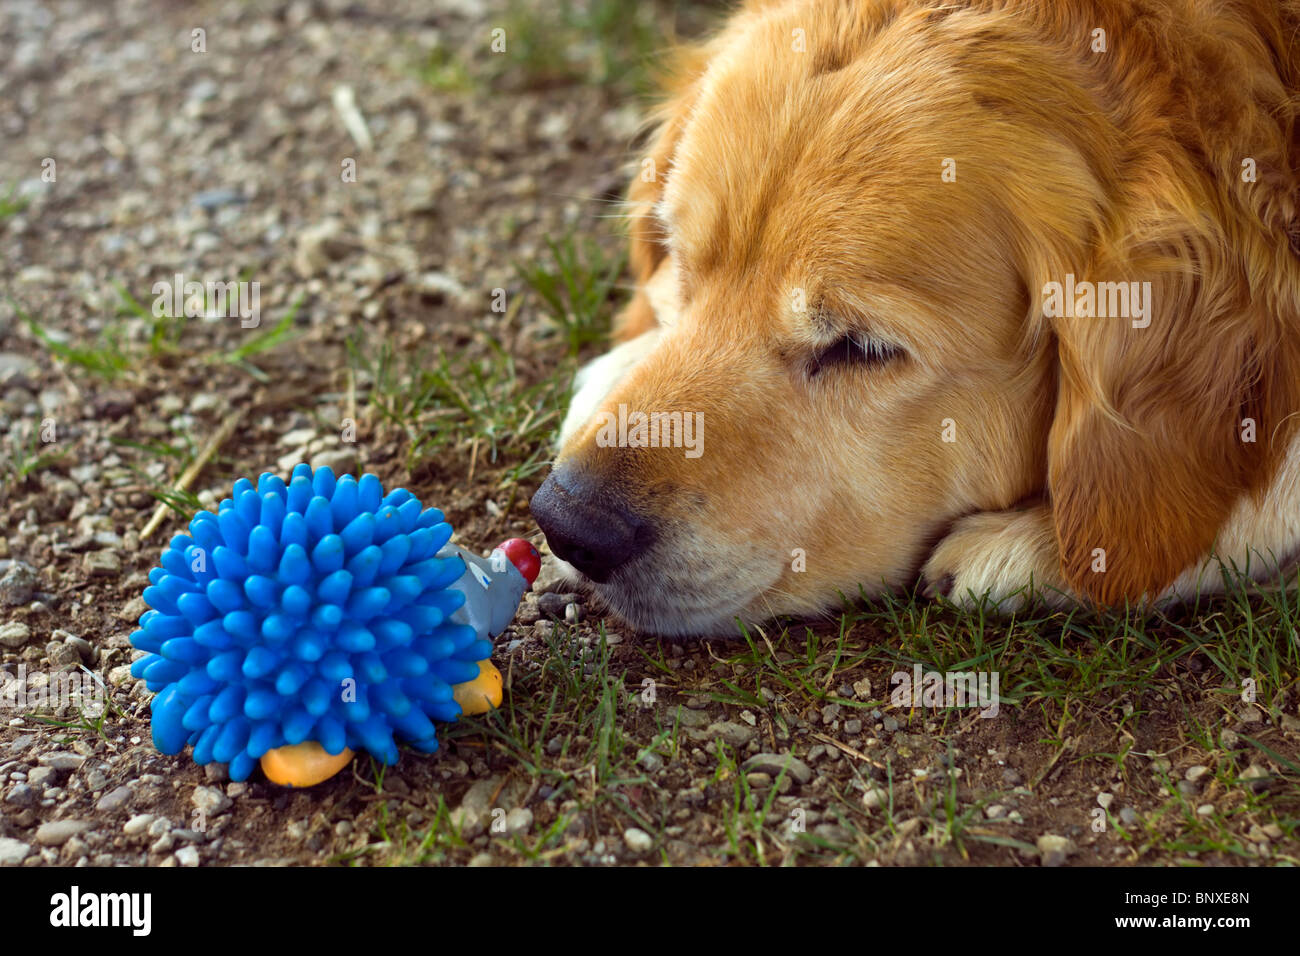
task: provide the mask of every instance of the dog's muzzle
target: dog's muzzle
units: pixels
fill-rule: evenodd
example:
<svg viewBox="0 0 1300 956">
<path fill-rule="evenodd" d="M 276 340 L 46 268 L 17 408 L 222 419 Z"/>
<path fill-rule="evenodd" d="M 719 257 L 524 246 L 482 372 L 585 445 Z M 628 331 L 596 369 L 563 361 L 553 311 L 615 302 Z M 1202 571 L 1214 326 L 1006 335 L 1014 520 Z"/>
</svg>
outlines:
<svg viewBox="0 0 1300 956">
<path fill-rule="evenodd" d="M 562 465 L 550 474 L 531 500 L 531 512 L 544 533 L 552 552 L 596 583 L 606 582 L 616 570 L 647 550 L 653 543 L 655 535 L 652 523 L 634 514 L 620 495 L 587 475 Z"/>
</svg>

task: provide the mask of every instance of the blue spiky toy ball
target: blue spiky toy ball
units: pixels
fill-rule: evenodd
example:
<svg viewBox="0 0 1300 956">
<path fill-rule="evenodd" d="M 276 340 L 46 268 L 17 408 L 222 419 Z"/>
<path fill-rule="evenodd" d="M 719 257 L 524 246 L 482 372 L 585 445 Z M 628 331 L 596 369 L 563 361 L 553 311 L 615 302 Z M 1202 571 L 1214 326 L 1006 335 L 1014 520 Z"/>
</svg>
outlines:
<svg viewBox="0 0 1300 956">
<path fill-rule="evenodd" d="M 228 763 L 231 780 L 245 780 L 264 753 L 279 747 L 315 740 L 330 754 L 364 749 L 386 764 L 398 761 L 397 738 L 425 754 L 438 748 L 433 720 L 454 721 L 462 710 L 453 697 L 453 685 L 474 679 L 493 646 L 472 627 L 449 619 L 466 602 L 465 592 L 449 587 L 466 573 L 466 563 L 456 553 L 438 556 L 453 532 L 440 510 L 426 508 L 405 488 L 385 494 L 376 475 L 335 477 L 331 469 L 297 465 L 288 484 L 272 473 L 261 474 L 256 486 L 241 478 L 216 513 L 201 510 L 165 550 L 142 596 L 149 606 L 131 640 L 145 654 L 130 669 L 152 692 L 153 743 L 163 753 L 174 754 L 191 744 L 196 763 Z"/>
</svg>

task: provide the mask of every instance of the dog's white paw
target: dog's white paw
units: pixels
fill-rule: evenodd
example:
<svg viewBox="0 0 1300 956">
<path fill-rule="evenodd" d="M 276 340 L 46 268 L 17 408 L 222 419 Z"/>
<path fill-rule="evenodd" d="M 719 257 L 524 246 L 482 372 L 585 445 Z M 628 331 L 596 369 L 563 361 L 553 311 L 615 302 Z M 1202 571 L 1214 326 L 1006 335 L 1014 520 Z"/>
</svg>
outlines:
<svg viewBox="0 0 1300 956">
<path fill-rule="evenodd" d="M 1001 612 L 1015 611 L 1026 606 L 1033 598 L 1052 606 L 1066 606 L 1071 602 L 1060 576 L 1058 552 L 1050 512 L 1043 505 L 1024 510 L 978 513 L 959 519 L 927 560 L 922 572 L 925 596 L 944 597 L 962 607 L 974 607 L 982 601 Z"/>
</svg>

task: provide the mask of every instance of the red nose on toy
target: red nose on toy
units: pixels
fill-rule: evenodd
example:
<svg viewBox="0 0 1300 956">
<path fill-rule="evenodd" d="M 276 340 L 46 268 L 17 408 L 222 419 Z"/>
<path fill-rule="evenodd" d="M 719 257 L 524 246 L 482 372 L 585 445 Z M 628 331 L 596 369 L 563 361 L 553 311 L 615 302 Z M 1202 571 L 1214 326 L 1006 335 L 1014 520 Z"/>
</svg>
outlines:
<svg viewBox="0 0 1300 956">
<path fill-rule="evenodd" d="M 513 538 L 503 542 L 499 548 L 519 571 L 531 587 L 540 571 L 540 555 L 536 548 L 527 540 L 520 538 Z"/>
</svg>

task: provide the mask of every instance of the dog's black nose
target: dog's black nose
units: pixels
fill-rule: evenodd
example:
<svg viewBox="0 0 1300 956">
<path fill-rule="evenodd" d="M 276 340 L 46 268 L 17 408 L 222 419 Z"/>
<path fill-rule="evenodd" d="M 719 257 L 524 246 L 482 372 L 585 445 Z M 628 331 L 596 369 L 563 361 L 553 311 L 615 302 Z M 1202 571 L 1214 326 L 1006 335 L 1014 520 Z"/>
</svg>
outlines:
<svg viewBox="0 0 1300 956">
<path fill-rule="evenodd" d="M 570 472 L 562 466 L 551 473 L 532 498 L 530 505 L 533 516 L 543 531 L 553 553 L 596 582 L 604 582 L 617 569 L 648 548 L 653 540 L 652 526 L 632 513 L 616 493 L 603 489 L 591 478 Z"/>
</svg>

